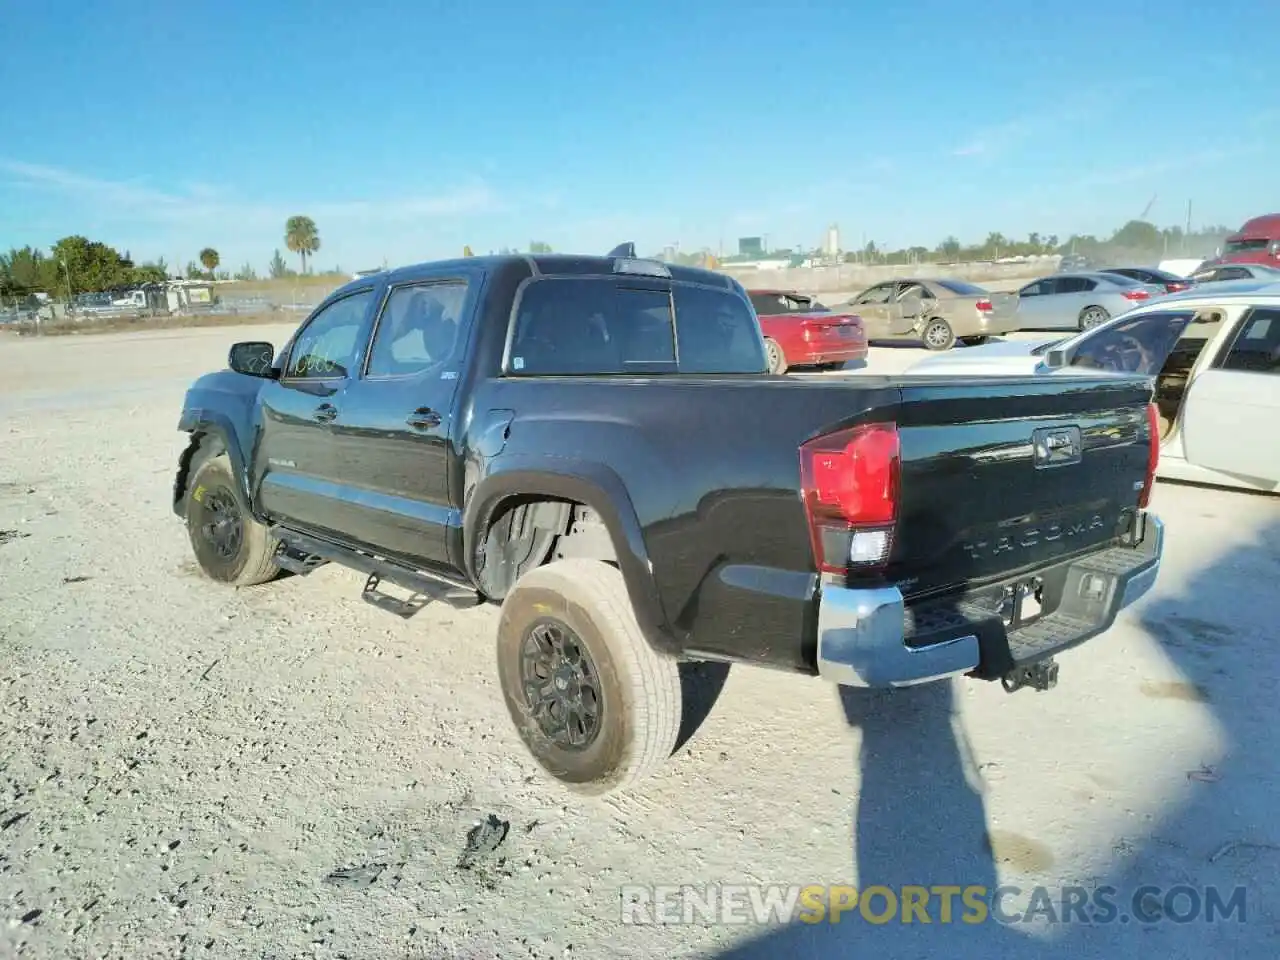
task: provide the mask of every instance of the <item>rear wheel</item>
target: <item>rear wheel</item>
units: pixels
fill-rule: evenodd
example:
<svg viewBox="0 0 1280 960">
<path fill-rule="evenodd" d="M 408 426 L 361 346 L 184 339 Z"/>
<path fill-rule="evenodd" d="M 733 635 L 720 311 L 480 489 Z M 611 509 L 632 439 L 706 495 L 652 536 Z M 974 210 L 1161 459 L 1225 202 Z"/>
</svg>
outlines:
<svg viewBox="0 0 1280 960">
<path fill-rule="evenodd" d="M 1091 329 L 1105 322 L 1110 319 L 1110 314 L 1104 308 L 1097 306 L 1091 306 L 1085 308 L 1078 317 L 1080 330 L 1086 330 Z"/>
<path fill-rule="evenodd" d="M 765 345 L 769 373 L 779 375 L 785 373 L 788 367 L 785 355 L 775 340 L 766 338 Z"/>
<path fill-rule="evenodd" d="M 215 580 L 239 586 L 249 586 L 267 582 L 280 572 L 274 561 L 277 543 L 270 535 L 267 527 L 255 520 L 243 502 L 226 453 L 209 451 L 199 455 L 187 485 L 185 513 L 188 533 L 197 562 L 205 574 Z"/>
<path fill-rule="evenodd" d="M 498 632 L 497 655 L 499 678 L 507 708 L 521 738 L 544 772 L 577 794 L 600 795 L 623 788 L 649 775 L 673 754 L 680 727 L 682 700 L 678 663 L 655 652 L 644 637 L 634 615 L 621 573 L 612 565 L 592 560 L 566 559 L 535 569 L 519 579 L 504 600 Z"/>
<path fill-rule="evenodd" d="M 922 332 L 922 339 L 926 348 L 935 351 L 944 351 L 950 349 L 954 344 L 956 339 L 953 331 L 947 321 L 941 318 L 933 318 L 927 322 Z"/>
</svg>

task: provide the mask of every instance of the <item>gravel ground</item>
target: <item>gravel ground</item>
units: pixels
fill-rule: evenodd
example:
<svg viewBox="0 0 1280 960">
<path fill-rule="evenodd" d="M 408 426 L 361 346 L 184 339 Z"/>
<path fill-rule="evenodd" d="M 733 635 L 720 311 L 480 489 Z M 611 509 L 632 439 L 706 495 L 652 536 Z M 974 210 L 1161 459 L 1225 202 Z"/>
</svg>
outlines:
<svg viewBox="0 0 1280 960">
<path fill-rule="evenodd" d="M 201 579 L 168 499 L 182 437 L 174 429 L 184 387 L 195 374 L 222 365 L 230 340 L 261 335 L 282 343 L 288 326 L 30 340 L 0 336 L 0 957 L 386 958 L 1024 956 L 1273 957 L 1280 928 L 1280 833 L 1275 817 L 1280 765 L 1275 748 L 1280 499 L 1161 484 L 1154 505 L 1169 523 L 1166 564 L 1156 588 L 1108 634 L 1063 657 L 1060 687 L 1044 695 L 964 681 L 880 696 L 843 692 L 812 679 L 734 667 L 700 730 L 658 777 L 626 797 L 578 801 L 541 779 L 512 732 L 493 677 L 494 610 L 427 610 L 405 623 L 359 601 L 360 576 L 334 567 L 240 592 Z M 1247 887 L 1246 922 L 1018 924 L 869 924 L 855 916 L 820 926 L 620 925 L 619 885 L 716 882 L 1048 886 L 1113 884 L 1122 910 L 1139 884 Z M 896 368 L 918 350 L 875 351 L 869 369 Z"/>
</svg>

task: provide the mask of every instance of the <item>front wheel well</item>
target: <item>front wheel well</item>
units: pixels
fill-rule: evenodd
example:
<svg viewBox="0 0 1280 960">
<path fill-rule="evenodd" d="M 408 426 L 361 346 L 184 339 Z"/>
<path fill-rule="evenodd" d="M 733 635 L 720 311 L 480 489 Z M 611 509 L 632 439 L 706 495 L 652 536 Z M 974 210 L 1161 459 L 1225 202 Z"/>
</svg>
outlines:
<svg viewBox="0 0 1280 960">
<path fill-rule="evenodd" d="M 190 433 L 189 441 L 179 458 L 178 468 L 174 483 L 173 498 L 175 508 L 180 507 L 185 498 L 188 480 L 192 477 L 202 462 L 225 451 L 226 446 L 222 438 L 216 432 L 195 430 Z"/>
<path fill-rule="evenodd" d="M 506 498 L 494 509 L 483 536 L 476 541 L 473 561 L 479 588 L 489 600 L 501 601 L 517 580 L 531 570 L 556 560 L 570 558 L 594 559 L 617 566 L 617 554 L 608 529 L 600 515 L 587 505 L 577 501 L 536 495 L 519 495 Z"/>
</svg>

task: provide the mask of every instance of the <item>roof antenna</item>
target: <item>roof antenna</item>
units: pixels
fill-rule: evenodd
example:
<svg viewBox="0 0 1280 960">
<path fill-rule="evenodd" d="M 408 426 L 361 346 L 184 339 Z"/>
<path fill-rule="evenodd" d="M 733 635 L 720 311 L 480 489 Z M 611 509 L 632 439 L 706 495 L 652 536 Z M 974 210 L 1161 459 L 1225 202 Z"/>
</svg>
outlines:
<svg viewBox="0 0 1280 960">
<path fill-rule="evenodd" d="M 612 249 L 607 255 L 610 258 L 624 258 L 635 259 L 637 258 L 635 246 L 634 242 L 625 242 Z"/>
</svg>

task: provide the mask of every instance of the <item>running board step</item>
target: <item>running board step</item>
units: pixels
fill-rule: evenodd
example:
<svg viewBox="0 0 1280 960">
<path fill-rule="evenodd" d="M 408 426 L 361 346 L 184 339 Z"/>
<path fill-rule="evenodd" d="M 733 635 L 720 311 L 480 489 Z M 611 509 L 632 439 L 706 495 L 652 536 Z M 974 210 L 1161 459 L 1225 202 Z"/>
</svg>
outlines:
<svg viewBox="0 0 1280 960">
<path fill-rule="evenodd" d="M 301 554 L 292 552 L 286 543 L 280 542 L 274 561 L 278 567 L 300 576 L 305 576 L 329 562 L 325 558 L 312 554 Z"/>
<path fill-rule="evenodd" d="M 480 605 L 484 598 L 471 587 L 418 571 L 393 561 L 383 559 L 323 540 L 276 526 L 270 532 L 282 545 L 281 557 L 288 557 L 284 563 L 277 557 L 278 564 L 288 570 L 290 562 L 302 569 L 295 571 L 304 575 L 326 562 L 333 562 L 368 575 L 361 599 L 407 620 L 429 602 L 439 601 L 458 610 Z M 409 591 L 412 595 L 405 600 L 382 592 L 378 589 L 383 581 Z"/>
</svg>

